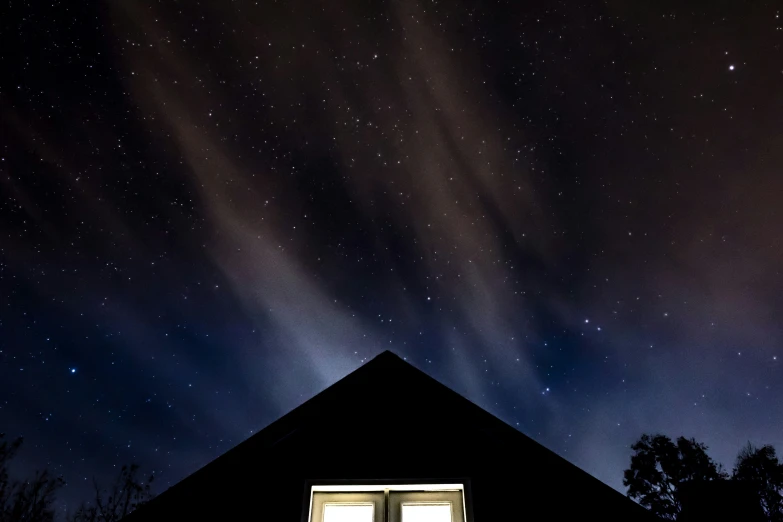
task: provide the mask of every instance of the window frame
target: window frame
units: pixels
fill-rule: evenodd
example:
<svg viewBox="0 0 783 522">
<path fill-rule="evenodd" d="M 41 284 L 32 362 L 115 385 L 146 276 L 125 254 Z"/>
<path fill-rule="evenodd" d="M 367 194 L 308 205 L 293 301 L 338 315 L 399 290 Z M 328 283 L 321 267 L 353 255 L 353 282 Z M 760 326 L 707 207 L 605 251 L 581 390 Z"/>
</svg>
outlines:
<svg viewBox="0 0 783 522">
<path fill-rule="evenodd" d="M 454 522 L 473 522 L 470 506 L 470 485 L 468 479 L 454 479 L 422 480 L 359 480 L 355 481 L 337 480 L 306 480 L 302 522 L 318 522 L 323 515 L 323 506 L 337 498 L 349 503 L 379 502 L 375 509 L 374 522 L 401 522 L 401 508 L 404 503 L 442 503 L 447 502 L 452 504 Z"/>
<path fill-rule="evenodd" d="M 386 522 L 402 522 L 402 506 L 406 504 L 417 504 L 421 505 L 432 504 L 442 504 L 446 503 L 450 504 L 452 511 L 452 522 L 465 522 L 467 518 L 464 502 L 464 492 L 462 489 L 456 490 L 445 489 L 443 490 L 423 491 L 417 490 L 399 490 L 391 491 L 387 498 Z"/>
<path fill-rule="evenodd" d="M 323 515 L 326 505 L 332 503 L 337 503 L 356 504 L 363 505 L 368 503 L 372 503 L 374 507 L 373 522 L 383 522 L 385 515 L 385 500 L 383 491 L 377 492 L 327 492 L 313 491 L 312 496 L 309 519 L 312 520 L 323 520 Z"/>
</svg>

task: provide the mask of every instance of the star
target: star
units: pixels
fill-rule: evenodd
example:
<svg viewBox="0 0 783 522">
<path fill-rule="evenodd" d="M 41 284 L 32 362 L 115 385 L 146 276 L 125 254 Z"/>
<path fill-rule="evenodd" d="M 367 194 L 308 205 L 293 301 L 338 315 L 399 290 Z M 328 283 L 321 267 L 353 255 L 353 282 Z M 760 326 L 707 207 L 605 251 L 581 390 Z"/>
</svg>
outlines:
<svg viewBox="0 0 783 522">
<path fill-rule="evenodd" d="M 31 436 L 64 479 L 103 475 L 133 448 L 143 472 L 162 467 L 173 482 L 217 455 L 215 441 L 252 434 L 243 403 L 271 422 L 280 410 L 280 396 L 292 407 L 387 348 L 503 413 L 531 396 L 547 408 L 531 408 L 524 425 L 544 440 L 563 438 L 545 419 L 564 416 L 575 429 L 569 454 L 617 488 L 632 454 L 626 444 L 646 427 L 673 436 L 709 433 L 711 457 L 730 465 L 739 449 L 731 440 L 759 442 L 780 426 L 756 400 L 773 395 L 777 357 L 775 324 L 747 324 L 746 314 L 783 307 L 783 278 L 769 276 L 763 285 L 741 285 L 762 273 L 776 275 L 777 231 L 783 226 L 774 195 L 783 156 L 772 152 L 783 125 L 762 109 L 775 105 L 782 65 L 762 58 L 781 25 L 777 8 L 758 16 L 748 1 L 700 14 L 690 32 L 660 32 L 672 14 L 658 5 L 632 20 L 609 20 L 598 5 L 569 15 L 580 34 L 569 34 L 559 14 L 514 4 L 513 19 L 530 19 L 523 31 L 488 4 L 480 18 L 468 7 L 399 15 L 372 3 L 326 2 L 324 16 L 339 18 L 339 38 L 290 6 L 248 2 L 242 15 L 255 29 L 240 31 L 232 8 L 215 9 L 205 18 L 196 6 L 158 6 L 154 14 L 138 12 L 120 27 L 92 23 L 67 32 L 68 47 L 60 45 L 45 32 L 56 22 L 54 10 L 31 5 L 28 30 L 9 33 L 9 45 L 46 60 L 0 60 L 0 84 L 14 109 L 9 143 L 0 147 L 0 373 L 25 400 L 0 401 L 3 421 L 19 434 Z M 637 404 L 614 392 L 639 396 L 640 421 L 594 452 L 590 435 L 612 416 L 635 418 Z M 711 415 L 695 418 L 692 397 L 728 395 L 744 388 L 755 401 L 727 401 Z M 628 52 L 606 25 L 644 40 L 644 52 Z M 69 488 L 56 498 L 58 505 L 89 501 L 90 488 Z M 228 61 L 216 50 L 213 34 L 244 51 Z M 103 104 L 139 107 L 102 122 Z M 55 412 L 68 422 L 40 432 L 40 420 Z M 75 2 L 73 17 L 94 19 L 89 2 Z M 200 432 L 187 420 L 221 412 Z M 173 439 L 196 452 L 192 456 L 157 443 Z M 735 166 L 739 160 L 754 179 L 745 189 Z M 57 184 L 26 181 L 23 172 L 56 178 Z M 88 432 L 94 447 L 64 445 Z M 126 449 L 111 433 L 129 434 L 137 443 Z M 739 47 L 714 26 L 745 37 Z M 266 30 L 271 12 L 286 31 Z M 694 417 L 685 433 L 677 429 L 682 414 Z M 668 391 L 685 400 L 660 407 Z M 76 63 L 71 49 L 92 50 Z M 112 51 L 115 40 L 125 48 L 121 58 Z M 65 149 L 68 161 L 50 161 Z"/>
</svg>

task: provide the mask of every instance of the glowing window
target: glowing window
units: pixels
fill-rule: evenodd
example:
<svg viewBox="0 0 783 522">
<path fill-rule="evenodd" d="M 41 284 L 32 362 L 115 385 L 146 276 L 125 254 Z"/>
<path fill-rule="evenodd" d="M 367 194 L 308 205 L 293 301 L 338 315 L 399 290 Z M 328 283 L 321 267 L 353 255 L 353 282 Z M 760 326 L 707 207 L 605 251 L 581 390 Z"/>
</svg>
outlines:
<svg viewBox="0 0 783 522">
<path fill-rule="evenodd" d="M 426 504 L 406 504 L 401 505 L 402 522 L 452 522 L 452 511 L 450 503 Z"/>
<path fill-rule="evenodd" d="M 373 522 L 374 508 L 373 503 L 355 504 L 325 503 L 323 511 L 323 522 Z"/>
<path fill-rule="evenodd" d="M 373 484 L 371 485 L 312 485 L 310 493 L 310 504 L 304 508 L 309 510 L 307 521 L 312 522 L 464 522 L 468 519 L 464 501 L 463 484 L 395 484 L 387 485 Z"/>
</svg>

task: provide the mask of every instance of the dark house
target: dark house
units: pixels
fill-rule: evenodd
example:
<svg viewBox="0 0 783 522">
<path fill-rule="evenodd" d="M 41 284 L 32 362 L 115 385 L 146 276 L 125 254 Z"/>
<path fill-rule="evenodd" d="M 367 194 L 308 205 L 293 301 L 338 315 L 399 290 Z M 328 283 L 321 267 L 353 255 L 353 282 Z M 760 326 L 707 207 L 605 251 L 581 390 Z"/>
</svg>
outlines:
<svg viewBox="0 0 783 522">
<path fill-rule="evenodd" d="M 688 482 L 680 486 L 679 497 L 682 504 L 682 510 L 678 517 L 678 522 L 702 522 L 725 521 L 760 522 L 767 520 L 761 506 L 757 491 L 750 484 L 732 480 L 717 480 L 705 482 Z"/>
<path fill-rule="evenodd" d="M 389 352 L 384 353 L 163 493 L 129 517 L 130 522 L 192 520 L 250 520 L 284 522 L 452 522 L 534 520 L 656 520 L 645 509 Z"/>
</svg>

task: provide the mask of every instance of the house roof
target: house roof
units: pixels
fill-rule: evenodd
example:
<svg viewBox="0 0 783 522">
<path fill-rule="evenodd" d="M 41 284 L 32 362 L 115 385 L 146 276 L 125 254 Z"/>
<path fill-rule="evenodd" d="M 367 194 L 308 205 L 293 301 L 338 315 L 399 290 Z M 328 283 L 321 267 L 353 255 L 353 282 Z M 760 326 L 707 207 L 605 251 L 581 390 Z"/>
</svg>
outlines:
<svg viewBox="0 0 783 522">
<path fill-rule="evenodd" d="M 517 457 L 521 465 L 513 464 L 517 468 L 532 468 L 545 469 L 547 474 L 558 479 L 551 479 L 552 487 L 564 478 L 586 498 L 594 498 L 597 505 L 609 502 L 620 506 L 622 511 L 632 513 L 637 520 L 644 519 L 650 514 L 627 498 L 475 404 L 408 363 L 390 351 L 386 351 L 312 398 L 161 494 L 146 507 L 136 512 L 146 513 L 161 506 L 192 496 L 192 491 L 209 490 L 203 484 L 236 474 L 236 470 L 246 465 L 251 455 L 273 455 L 291 444 L 298 444 L 318 419 L 326 419 L 350 405 L 357 410 L 368 411 L 368 397 L 382 397 L 386 403 L 398 400 L 422 410 L 445 412 L 467 430 L 481 432 L 483 439 L 513 449 L 516 456 L 508 455 L 508 466 Z M 415 435 L 426 439 L 426 430 Z"/>
</svg>

